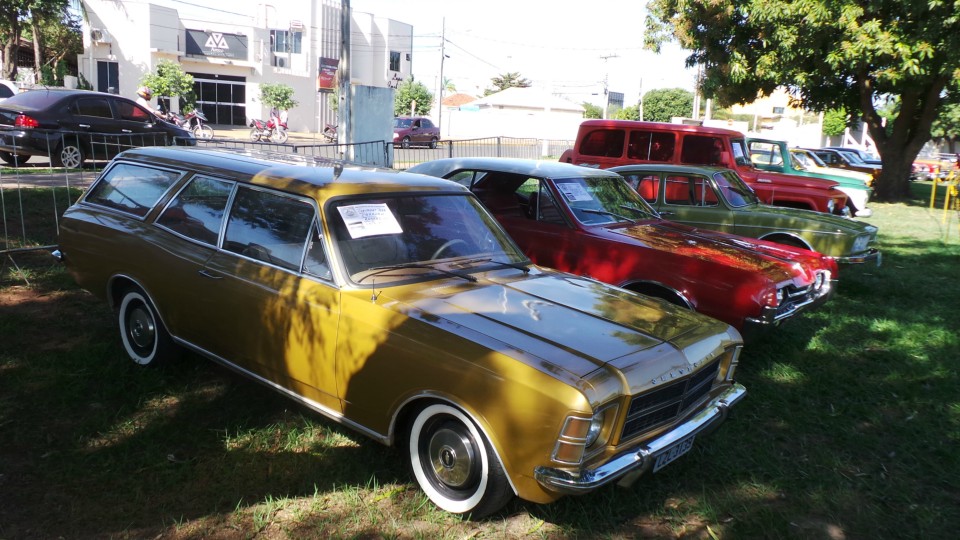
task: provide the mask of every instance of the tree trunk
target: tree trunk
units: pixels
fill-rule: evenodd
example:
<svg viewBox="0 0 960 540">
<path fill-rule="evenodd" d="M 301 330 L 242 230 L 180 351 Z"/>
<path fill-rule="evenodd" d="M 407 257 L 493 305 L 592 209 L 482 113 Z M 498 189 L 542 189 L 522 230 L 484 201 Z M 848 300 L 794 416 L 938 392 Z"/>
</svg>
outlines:
<svg viewBox="0 0 960 540">
<path fill-rule="evenodd" d="M 873 187 L 874 191 L 873 199 L 881 201 L 892 201 L 901 200 L 909 195 L 909 181 L 912 170 L 913 157 L 909 157 L 906 153 L 897 151 L 887 152 L 881 156 L 882 164 L 882 170 Z"/>
<path fill-rule="evenodd" d="M 40 44 L 40 32 L 37 17 L 35 14 L 31 17 L 31 25 L 34 53 L 34 82 L 37 83 L 41 81 L 41 67 L 43 62 L 42 51 Z"/>
</svg>

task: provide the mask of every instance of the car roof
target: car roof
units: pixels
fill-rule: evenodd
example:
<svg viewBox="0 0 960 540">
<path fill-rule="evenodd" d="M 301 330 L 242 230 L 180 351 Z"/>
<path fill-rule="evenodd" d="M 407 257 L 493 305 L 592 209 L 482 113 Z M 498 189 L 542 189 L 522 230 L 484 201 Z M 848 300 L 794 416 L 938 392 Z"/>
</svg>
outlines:
<svg viewBox="0 0 960 540">
<path fill-rule="evenodd" d="M 459 157 L 457 158 L 445 158 L 423 163 L 411 168 L 413 172 L 432 174 L 439 171 L 445 171 L 441 174 L 454 170 L 484 170 L 536 176 L 547 178 L 596 177 L 620 177 L 616 173 L 612 173 L 606 170 L 553 161 L 515 158 L 487 157 Z"/>
<path fill-rule="evenodd" d="M 63 100 L 75 96 L 97 96 L 132 101 L 124 97 L 114 94 L 86 90 L 55 88 L 41 88 L 32 89 L 18 93 L 4 101 L 0 105 L 21 110 L 36 110 L 45 109 L 50 106 Z"/>
<path fill-rule="evenodd" d="M 338 193 L 366 193 L 371 191 L 363 186 L 377 185 L 375 192 L 434 191 L 469 192 L 466 188 L 454 182 L 424 175 L 347 163 L 318 157 L 257 150 L 195 147 L 143 147 L 125 151 L 117 156 L 115 160 L 131 160 L 158 166 L 163 166 L 219 176 L 228 176 L 238 181 L 306 194 L 318 195 L 323 191 L 334 186 L 338 187 Z"/>
<path fill-rule="evenodd" d="M 581 123 L 581 128 L 599 128 L 646 129 L 661 131 L 704 134 L 725 135 L 738 138 L 743 138 L 744 134 L 738 131 L 729 129 L 696 125 L 678 124 L 662 122 L 649 122 L 629 120 L 593 119 L 591 120 L 586 120 Z"/>
<path fill-rule="evenodd" d="M 710 175 L 717 172 L 721 172 L 731 170 L 725 167 L 712 166 L 682 165 L 654 163 L 645 163 L 643 164 L 631 164 L 618 166 L 609 168 L 608 170 L 616 172 L 627 170 L 634 171 L 659 171 L 671 173 L 682 173 Z"/>
</svg>

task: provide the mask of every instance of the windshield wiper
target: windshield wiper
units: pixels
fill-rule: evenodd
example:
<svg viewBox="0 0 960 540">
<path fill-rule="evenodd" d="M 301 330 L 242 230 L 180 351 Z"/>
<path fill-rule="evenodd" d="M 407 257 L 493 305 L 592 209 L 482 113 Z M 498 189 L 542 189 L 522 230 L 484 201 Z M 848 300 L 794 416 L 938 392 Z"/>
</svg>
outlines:
<svg viewBox="0 0 960 540">
<path fill-rule="evenodd" d="M 529 260 L 527 264 L 517 263 L 506 261 L 495 260 L 491 258 L 476 258 L 463 261 L 463 264 L 483 263 L 487 262 L 520 270 L 526 273 L 530 273 L 529 264 Z"/>
<path fill-rule="evenodd" d="M 357 281 L 359 283 L 370 277 L 376 276 L 392 270 L 411 269 L 430 269 L 448 275 L 466 280 L 472 282 L 476 282 L 477 278 L 471 275 L 445 269 L 437 267 L 433 265 L 421 263 L 404 263 L 402 264 L 390 265 L 374 267 L 364 270 L 370 272 Z"/>
<path fill-rule="evenodd" d="M 642 208 L 626 205 L 620 205 L 620 208 L 633 211 L 638 213 L 642 215 L 648 216 L 659 217 L 659 214 L 654 209 L 652 214 L 648 211 Z"/>
<path fill-rule="evenodd" d="M 631 223 L 636 223 L 636 220 L 616 213 L 604 210 L 588 209 L 581 209 L 582 212 L 587 213 L 608 216 L 627 221 Z"/>
</svg>

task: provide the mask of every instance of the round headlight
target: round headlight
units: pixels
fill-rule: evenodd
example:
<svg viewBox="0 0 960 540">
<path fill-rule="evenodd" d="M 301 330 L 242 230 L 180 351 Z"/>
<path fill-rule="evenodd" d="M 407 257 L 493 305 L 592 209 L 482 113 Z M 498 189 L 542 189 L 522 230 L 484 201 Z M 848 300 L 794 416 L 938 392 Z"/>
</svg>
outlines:
<svg viewBox="0 0 960 540">
<path fill-rule="evenodd" d="M 603 414 L 598 414 L 593 416 L 586 436 L 585 447 L 588 448 L 592 446 L 597 440 L 601 432 L 603 425 Z"/>
</svg>

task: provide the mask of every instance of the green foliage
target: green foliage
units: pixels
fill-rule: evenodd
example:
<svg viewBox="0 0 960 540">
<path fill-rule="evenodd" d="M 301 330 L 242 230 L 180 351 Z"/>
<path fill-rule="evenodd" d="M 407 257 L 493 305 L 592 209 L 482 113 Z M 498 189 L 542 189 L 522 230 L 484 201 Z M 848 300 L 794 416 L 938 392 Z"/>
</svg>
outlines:
<svg viewBox="0 0 960 540">
<path fill-rule="evenodd" d="M 842 135 L 845 131 L 848 125 L 849 116 L 845 109 L 831 109 L 825 112 L 822 127 L 822 131 L 824 135 L 832 137 Z"/>
<path fill-rule="evenodd" d="M 591 119 L 601 119 L 603 116 L 603 109 L 599 106 L 588 102 L 584 102 L 581 104 L 585 110 L 584 114 L 584 118 Z"/>
<path fill-rule="evenodd" d="M 394 101 L 394 116 L 403 116 L 411 114 L 411 105 L 413 108 L 413 115 L 426 115 L 430 110 L 433 103 L 434 97 L 424 84 L 410 77 L 399 84 L 395 92 Z"/>
<path fill-rule="evenodd" d="M 932 124 L 944 104 L 960 102 L 960 12 L 954 2 L 864 2 L 860 0 L 817 1 L 769 0 L 746 0 L 742 2 L 689 2 L 685 0 L 650 0 L 644 44 L 656 51 L 666 40 L 675 39 L 691 53 L 686 64 L 703 66 L 702 91 L 723 105 L 752 102 L 760 95 L 768 95 L 781 86 L 800 98 L 802 108 L 815 111 L 845 109 L 864 121 L 883 158 L 883 171 L 875 186 L 876 198 L 883 200 L 897 199 L 907 194 L 910 164 L 930 137 Z M 890 98 L 898 98 L 900 106 L 896 118 L 886 119 L 876 107 Z"/>
<path fill-rule="evenodd" d="M 612 116 L 612 118 L 620 120 L 639 120 L 639 105 L 634 105 L 617 110 Z"/>
<path fill-rule="evenodd" d="M 931 129 L 931 135 L 936 139 L 943 139 L 952 141 L 960 137 L 960 104 L 952 103 L 945 106 L 940 112 L 939 116 L 934 122 Z"/>
<path fill-rule="evenodd" d="M 264 105 L 281 110 L 290 110 L 298 105 L 298 101 L 293 99 L 294 91 L 290 86 L 280 83 L 264 83 L 260 85 L 260 91 L 259 98 Z"/>
<path fill-rule="evenodd" d="M 182 112 L 188 112 L 194 108 L 196 99 L 193 90 L 194 81 L 192 76 L 184 72 L 179 64 L 168 60 L 161 60 L 157 65 L 154 73 L 148 73 L 141 78 L 139 84 L 150 88 L 156 97 L 178 97 L 180 101 L 180 108 Z"/>
<path fill-rule="evenodd" d="M 53 68 L 49 65 L 45 65 L 41 67 L 40 74 L 40 83 L 45 86 L 56 86 L 56 80 Z"/>
<path fill-rule="evenodd" d="M 509 72 L 492 78 L 491 81 L 493 88 L 484 89 L 484 97 L 512 87 L 526 88 L 531 86 L 531 82 L 527 79 L 522 77 L 518 72 Z"/>
<path fill-rule="evenodd" d="M 64 23 L 70 16 L 67 10 L 68 0 L 3 0 L 0 4 L 0 50 L 2 50 L 3 64 L 0 70 L 0 78 L 16 80 L 17 68 L 14 60 L 17 56 L 20 40 L 24 38 L 29 28 L 34 25 L 41 27 L 46 23 Z M 45 32 L 41 30 L 38 40 L 41 51 L 45 51 Z M 76 53 L 76 49 L 64 51 Z M 61 49 L 63 44 L 57 44 Z"/>
<path fill-rule="evenodd" d="M 687 90 L 678 88 L 670 89 L 657 89 L 646 92 L 643 97 L 644 121 L 670 122 L 673 117 L 690 117 L 693 107 L 693 93 Z"/>
</svg>

